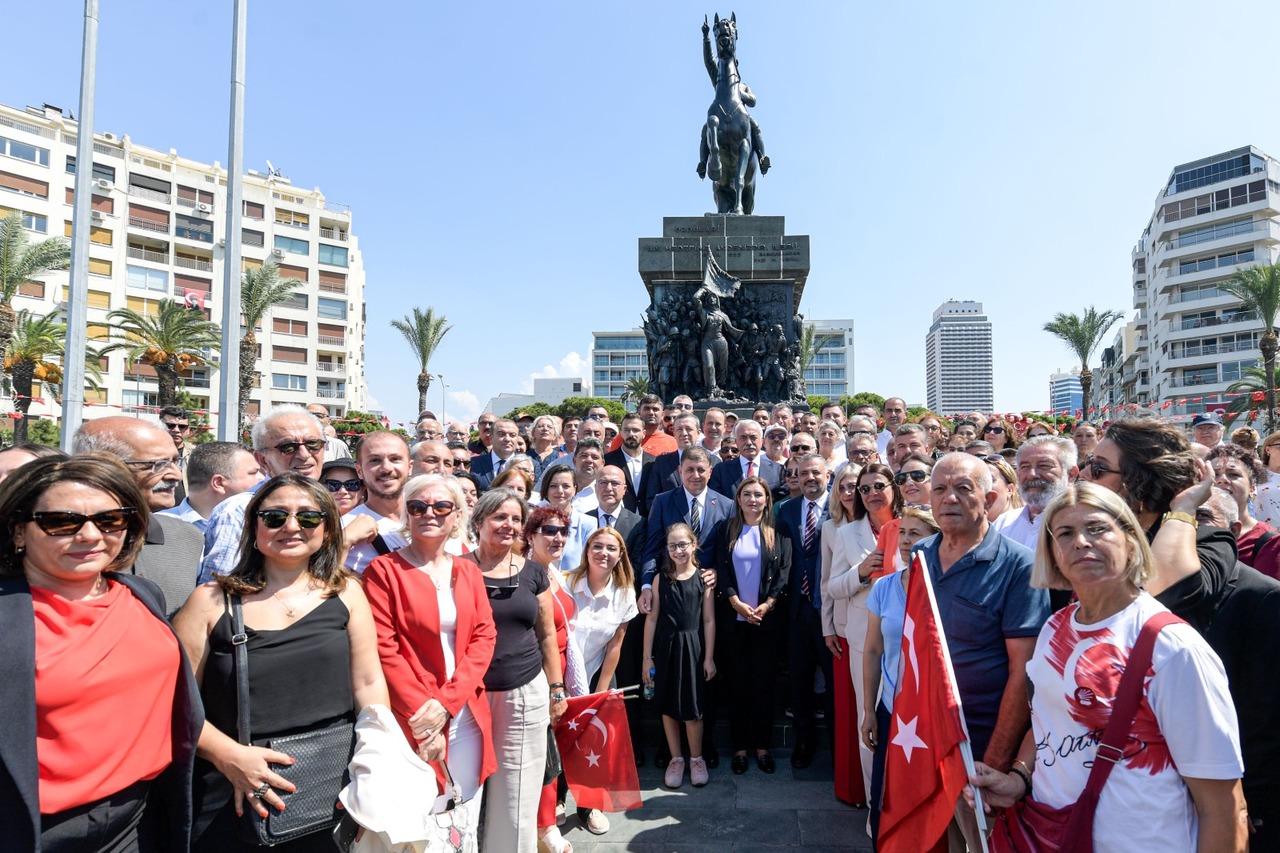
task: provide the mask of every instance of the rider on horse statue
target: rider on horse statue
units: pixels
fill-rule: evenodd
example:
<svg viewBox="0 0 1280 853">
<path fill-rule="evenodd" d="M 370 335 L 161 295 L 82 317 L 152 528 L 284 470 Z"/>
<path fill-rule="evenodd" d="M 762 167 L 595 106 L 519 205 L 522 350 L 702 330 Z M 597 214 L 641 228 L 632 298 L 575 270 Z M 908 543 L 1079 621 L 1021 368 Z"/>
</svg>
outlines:
<svg viewBox="0 0 1280 853">
<path fill-rule="evenodd" d="M 754 208 L 755 170 L 757 161 L 761 174 L 767 173 L 771 162 L 765 154 L 759 126 L 745 108 L 756 105 L 755 95 L 741 79 L 736 54 L 736 12 L 728 20 L 715 15 L 716 57 L 712 53 L 710 33 L 712 28 L 705 18 L 702 26 L 704 61 L 716 92 L 703 129 L 697 172 L 701 178 L 710 178 L 715 184 L 713 192 L 719 213 L 750 215 Z"/>
</svg>

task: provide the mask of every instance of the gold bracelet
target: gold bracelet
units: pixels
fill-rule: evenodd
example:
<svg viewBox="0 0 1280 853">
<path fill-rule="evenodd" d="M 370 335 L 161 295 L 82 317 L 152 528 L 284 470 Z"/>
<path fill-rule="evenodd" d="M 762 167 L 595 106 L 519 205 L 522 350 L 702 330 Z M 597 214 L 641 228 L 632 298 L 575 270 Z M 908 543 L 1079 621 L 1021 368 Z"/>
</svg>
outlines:
<svg viewBox="0 0 1280 853">
<path fill-rule="evenodd" d="M 1016 759 L 1014 764 L 1021 766 L 1024 771 L 1030 776 L 1033 772 L 1033 768 L 1024 761 L 1020 759 Z"/>
<path fill-rule="evenodd" d="M 1162 517 L 1162 522 L 1167 521 L 1180 521 L 1189 524 L 1194 530 L 1198 528 L 1198 523 L 1195 516 L 1184 512 L 1174 511 L 1168 511 Z"/>
</svg>

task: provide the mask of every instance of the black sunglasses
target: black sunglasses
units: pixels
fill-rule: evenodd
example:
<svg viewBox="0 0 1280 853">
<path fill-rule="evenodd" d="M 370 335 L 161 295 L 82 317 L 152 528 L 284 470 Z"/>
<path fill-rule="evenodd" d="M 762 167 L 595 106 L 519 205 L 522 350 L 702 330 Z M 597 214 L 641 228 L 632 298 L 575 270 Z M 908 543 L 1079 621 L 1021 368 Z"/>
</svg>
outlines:
<svg viewBox="0 0 1280 853">
<path fill-rule="evenodd" d="M 740 452 L 737 447 L 729 446 L 731 447 L 722 447 L 720 454 L 722 457 L 727 456 L 737 456 Z"/>
<path fill-rule="evenodd" d="M 567 536 L 570 530 L 569 526 L 543 525 L 538 529 L 542 535 L 550 537 L 558 535 L 562 535 Z"/>
<path fill-rule="evenodd" d="M 258 510 L 257 515 L 261 520 L 264 526 L 273 530 L 282 528 L 290 517 L 296 518 L 299 528 L 306 530 L 311 530 L 316 528 L 325 521 L 326 513 L 320 510 L 301 510 L 295 513 L 278 509 Z"/>
<path fill-rule="evenodd" d="M 348 492 L 353 493 L 360 491 L 362 484 L 361 480 L 357 478 L 344 480 L 330 479 L 326 479 L 322 481 L 329 492 L 336 493 L 344 489 Z"/>
<path fill-rule="evenodd" d="M 878 492 L 891 488 L 891 484 L 879 481 L 872 484 L 858 485 L 858 492 L 864 495 L 870 494 L 873 489 Z"/>
<path fill-rule="evenodd" d="M 1097 460 L 1094 456 L 1090 456 L 1081 466 L 1082 471 L 1086 469 L 1090 470 L 1093 479 L 1097 479 L 1105 475 L 1118 472 L 1105 466 Z"/>
<path fill-rule="evenodd" d="M 808 452 L 814 449 L 813 445 L 796 444 L 789 447 L 790 452 Z"/>
<path fill-rule="evenodd" d="M 18 517 L 18 521 L 32 521 L 46 534 L 52 536 L 72 536 L 78 533 L 86 522 L 92 522 L 100 533 L 118 532 L 127 529 L 131 520 L 136 514 L 136 509 L 132 507 L 123 507 L 88 515 L 66 511 L 54 511 L 32 512 Z"/>
<path fill-rule="evenodd" d="M 1005 434 L 1005 428 L 1001 426 L 987 426 L 984 430 L 984 433 Z"/>
<path fill-rule="evenodd" d="M 166 430 L 176 430 L 182 432 L 189 431 L 190 425 L 186 423 L 170 423 L 166 422 L 162 424 Z"/>
<path fill-rule="evenodd" d="M 909 478 L 913 482 L 919 483 L 923 482 L 930 477 L 930 473 L 923 471 L 912 471 L 910 472 L 899 472 L 894 477 L 894 482 L 899 485 L 905 484 Z"/>
<path fill-rule="evenodd" d="M 324 449 L 326 443 L 321 439 L 309 439 L 302 442 L 291 441 L 282 442 L 273 448 L 286 456 L 295 454 L 299 448 L 304 447 L 309 451 L 314 452 Z"/>
<path fill-rule="evenodd" d="M 406 512 L 411 517 L 422 517 L 429 511 L 434 517 L 441 518 L 449 515 L 455 510 L 456 506 L 452 501 L 438 501 L 430 503 L 419 500 L 411 500 L 406 502 Z"/>
</svg>

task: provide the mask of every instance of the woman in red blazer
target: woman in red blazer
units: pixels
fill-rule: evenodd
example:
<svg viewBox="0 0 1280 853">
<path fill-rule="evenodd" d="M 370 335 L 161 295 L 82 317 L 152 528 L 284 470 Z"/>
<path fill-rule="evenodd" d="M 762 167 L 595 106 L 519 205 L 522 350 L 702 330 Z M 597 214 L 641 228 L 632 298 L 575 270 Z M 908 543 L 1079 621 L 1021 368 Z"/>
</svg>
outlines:
<svg viewBox="0 0 1280 853">
<path fill-rule="evenodd" d="M 405 487 L 409 545 L 373 560 L 362 577 L 377 627 L 379 654 L 390 693 L 392 710 L 409 740 L 426 761 L 446 761 L 464 800 L 470 800 L 497 766 L 492 739 L 490 710 L 482 683 L 495 647 L 496 630 L 484 583 L 474 563 L 455 558 L 445 548 L 466 500 L 455 478 L 431 474 L 412 478 Z M 442 788 L 444 775 L 437 769 Z"/>
</svg>

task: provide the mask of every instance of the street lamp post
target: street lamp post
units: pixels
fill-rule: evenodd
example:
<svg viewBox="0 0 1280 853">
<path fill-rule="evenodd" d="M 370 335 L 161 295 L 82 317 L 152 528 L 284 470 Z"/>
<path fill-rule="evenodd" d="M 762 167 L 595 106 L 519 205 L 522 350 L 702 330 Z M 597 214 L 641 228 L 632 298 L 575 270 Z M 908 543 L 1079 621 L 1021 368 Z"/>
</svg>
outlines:
<svg viewBox="0 0 1280 853">
<path fill-rule="evenodd" d="M 442 427 L 447 427 L 447 418 L 445 410 L 446 402 L 446 392 L 449 387 L 444 380 L 444 374 L 435 374 L 435 378 L 440 381 L 442 398 L 441 405 L 440 420 Z"/>
</svg>

